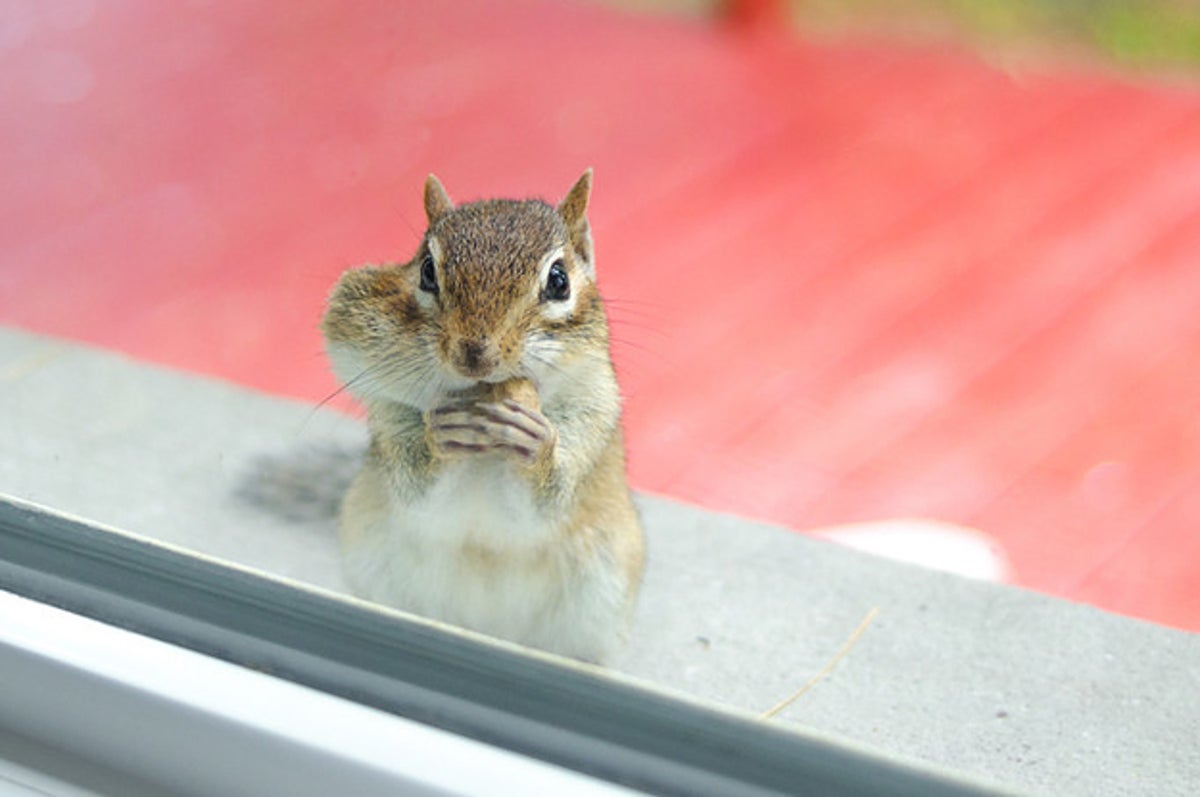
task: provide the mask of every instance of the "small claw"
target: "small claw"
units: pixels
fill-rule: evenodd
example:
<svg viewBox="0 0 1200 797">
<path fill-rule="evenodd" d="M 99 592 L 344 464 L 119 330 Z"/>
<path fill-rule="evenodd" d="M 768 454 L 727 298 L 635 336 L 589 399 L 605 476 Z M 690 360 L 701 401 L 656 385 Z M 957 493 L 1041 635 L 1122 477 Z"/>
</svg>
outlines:
<svg viewBox="0 0 1200 797">
<path fill-rule="evenodd" d="M 432 417 L 439 417 L 454 414 L 470 414 L 472 410 L 476 405 L 471 403 L 455 402 L 437 406 L 427 413 Z"/>
<path fill-rule="evenodd" d="M 535 450 L 524 446 L 516 445 L 502 445 L 496 447 L 516 454 L 527 464 L 532 463 L 536 458 Z"/>
<path fill-rule="evenodd" d="M 547 438 L 548 425 L 543 419 L 523 413 L 517 413 L 504 404 L 480 404 L 479 408 L 487 419 L 496 424 L 519 432 L 539 443 Z"/>
<path fill-rule="evenodd" d="M 482 403 L 466 404 L 458 402 L 440 406 L 429 412 L 427 419 L 431 446 L 444 454 L 470 454 L 500 452 L 518 457 L 526 464 L 532 463 L 554 438 L 554 430 L 543 416 L 510 400 L 500 403 Z"/>
<path fill-rule="evenodd" d="M 512 411 L 522 414 L 522 415 L 540 425 L 548 425 L 545 417 L 539 413 L 512 399 L 505 399 L 502 403 L 505 407 Z"/>
<path fill-rule="evenodd" d="M 432 428 L 434 440 L 441 445 L 456 444 L 481 447 L 485 448 L 493 443 L 493 436 L 485 426 L 478 424 L 459 424 L 450 423 L 437 425 Z"/>
<path fill-rule="evenodd" d="M 488 451 L 488 447 L 483 445 L 463 443 L 454 441 L 445 441 L 441 443 L 441 448 L 446 451 L 473 453 L 484 453 Z"/>
</svg>

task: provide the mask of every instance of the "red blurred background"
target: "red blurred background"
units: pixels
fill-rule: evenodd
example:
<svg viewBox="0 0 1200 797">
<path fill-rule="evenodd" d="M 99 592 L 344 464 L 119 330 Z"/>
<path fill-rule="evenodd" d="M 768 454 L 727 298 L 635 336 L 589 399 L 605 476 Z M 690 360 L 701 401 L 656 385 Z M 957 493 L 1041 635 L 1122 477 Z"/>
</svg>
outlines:
<svg viewBox="0 0 1200 797">
<path fill-rule="evenodd" d="M 496 195 L 559 197 L 586 166 L 597 169 L 592 211 L 603 291 L 610 297 L 635 487 L 802 529 L 890 517 L 925 517 L 977 527 L 995 540 L 1012 564 L 1014 583 L 1175 626 L 1200 631 L 1200 95 L 1194 83 L 1128 79 L 1094 67 L 999 68 L 965 51 L 853 38 L 815 44 L 787 34 L 762 1 L 739 4 L 736 20 L 654 18 L 587 4 L 533 0 L 270 2 L 199 0 L 187 3 L 8 0 L 0 10 L 0 175 L 0 323 L 77 339 L 316 404 L 335 390 L 315 328 L 327 290 L 345 266 L 409 257 L 421 232 L 420 183 L 434 170 L 457 200 Z"/>
</svg>

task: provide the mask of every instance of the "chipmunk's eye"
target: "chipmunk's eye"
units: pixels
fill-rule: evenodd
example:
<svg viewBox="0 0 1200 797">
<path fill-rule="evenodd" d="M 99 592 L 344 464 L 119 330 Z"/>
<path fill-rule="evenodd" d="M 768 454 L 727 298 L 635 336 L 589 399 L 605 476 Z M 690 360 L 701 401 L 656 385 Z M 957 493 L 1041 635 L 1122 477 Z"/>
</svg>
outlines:
<svg viewBox="0 0 1200 797">
<path fill-rule="evenodd" d="M 570 284 L 564 263 L 561 259 L 555 261 L 549 270 L 543 294 L 544 300 L 563 301 L 570 297 Z"/>
<path fill-rule="evenodd" d="M 420 280 L 420 289 L 427 292 L 435 294 L 438 293 L 438 287 L 436 279 L 436 270 L 432 254 L 426 253 L 421 263 Z"/>
</svg>

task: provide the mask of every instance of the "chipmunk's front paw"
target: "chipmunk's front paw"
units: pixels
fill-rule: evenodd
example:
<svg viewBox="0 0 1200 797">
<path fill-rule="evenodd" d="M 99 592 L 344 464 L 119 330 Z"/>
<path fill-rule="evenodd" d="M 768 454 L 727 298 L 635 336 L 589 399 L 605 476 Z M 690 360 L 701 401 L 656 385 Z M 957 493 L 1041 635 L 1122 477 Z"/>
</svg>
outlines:
<svg viewBox="0 0 1200 797">
<path fill-rule="evenodd" d="M 544 460 L 553 453 L 557 438 L 554 428 L 541 413 L 510 399 L 492 403 L 453 403 L 437 407 L 428 414 L 427 431 L 430 447 L 435 456 L 450 457 L 497 453 L 512 457 L 524 465 L 532 466 Z"/>
</svg>

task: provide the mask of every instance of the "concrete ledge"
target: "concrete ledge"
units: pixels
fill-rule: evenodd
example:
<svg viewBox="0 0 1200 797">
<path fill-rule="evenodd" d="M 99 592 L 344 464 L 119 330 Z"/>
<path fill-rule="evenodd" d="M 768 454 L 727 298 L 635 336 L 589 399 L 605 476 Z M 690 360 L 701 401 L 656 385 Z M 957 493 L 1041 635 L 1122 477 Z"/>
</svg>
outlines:
<svg viewBox="0 0 1200 797">
<path fill-rule="evenodd" d="M 1200 638 L 1012 588 L 980 583 L 872 557 L 779 529 L 644 496 L 639 500 L 649 535 L 650 561 L 634 637 L 616 668 L 641 680 L 759 714 L 801 686 L 826 665 L 871 608 L 878 607 L 877 618 L 835 670 L 778 717 L 1025 791 L 1052 794 L 1192 794 L 1200 780 Z M 0 332 L 0 491 L 263 570 L 340 591 L 332 513 L 366 439 L 359 422 L 339 414 L 134 362 L 116 355 L 13 331 Z"/>
</svg>

